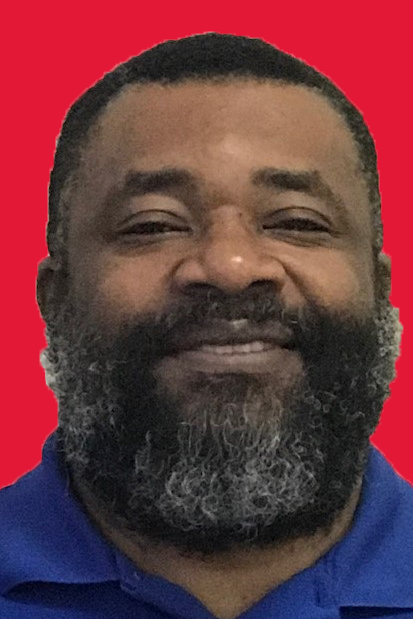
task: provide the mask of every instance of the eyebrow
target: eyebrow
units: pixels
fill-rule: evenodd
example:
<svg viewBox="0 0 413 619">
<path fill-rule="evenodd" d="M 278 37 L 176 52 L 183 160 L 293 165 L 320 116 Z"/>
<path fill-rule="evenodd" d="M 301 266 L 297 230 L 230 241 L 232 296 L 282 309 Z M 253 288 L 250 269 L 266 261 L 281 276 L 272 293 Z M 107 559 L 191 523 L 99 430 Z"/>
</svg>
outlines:
<svg viewBox="0 0 413 619">
<path fill-rule="evenodd" d="M 295 191 L 305 193 L 313 197 L 321 199 L 331 205 L 342 214 L 346 212 L 345 202 L 338 193 L 334 191 L 330 185 L 323 179 L 319 171 L 315 170 L 303 171 L 282 170 L 269 167 L 258 170 L 253 173 L 253 184 L 275 189 L 281 191 Z"/>
<path fill-rule="evenodd" d="M 171 168 L 167 167 L 159 170 L 151 171 L 132 171 L 127 174 L 121 191 L 126 197 L 130 195 L 142 195 L 147 193 L 165 191 L 169 189 L 193 185 L 197 185 L 197 181 L 194 175 L 187 170 L 179 168 Z"/>
<path fill-rule="evenodd" d="M 347 211 L 343 200 L 322 177 L 318 170 L 299 170 L 281 169 L 270 167 L 265 167 L 253 171 L 251 177 L 252 184 L 257 187 L 262 187 L 282 192 L 294 191 L 301 192 L 324 201 L 341 215 L 346 217 Z M 200 183 L 199 177 L 186 169 L 175 167 L 165 167 L 158 170 L 148 171 L 132 170 L 127 173 L 122 186 L 114 188 L 105 201 L 113 206 L 113 202 L 122 203 L 131 197 L 143 195 L 150 193 L 161 193 L 177 189 L 191 188 L 198 190 Z"/>
</svg>

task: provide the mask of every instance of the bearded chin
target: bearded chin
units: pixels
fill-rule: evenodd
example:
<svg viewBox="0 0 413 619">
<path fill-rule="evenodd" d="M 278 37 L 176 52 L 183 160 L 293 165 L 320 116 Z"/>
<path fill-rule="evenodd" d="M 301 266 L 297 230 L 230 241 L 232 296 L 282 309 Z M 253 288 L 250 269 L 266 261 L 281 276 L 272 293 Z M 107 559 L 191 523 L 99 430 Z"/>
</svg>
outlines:
<svg viewBox="0 0 413 619">
<path fill-rule="evenodd" d="M 289 326 L 294 325 L 305 370 L 283 393 L 269 375 L 230 374 L 212 375 L 195 372 L 183 390 L 172 393 L 153 372 L 158 353 L 153 344 L 161 339 L 153 321 L 126 329 L 112 344 L 103 344 L 98 330 L 68 306 L 47 329 L 48 346 L 41 356 L 47 379 L 59 402 L 58 443 L 74 479 L 94 497 L 103 517 L 118 529 L 159 544 L 171 544 L 185 553 L 215 554 L 238 546 L 268 547 L 330 527 L 361 480 L 369 449 L 369 438 L 375 429 L 392 380 L 400 330 L 397 312 L 387 301 L 379 301 L 375 317 L 358 322 L 348 317 L 332 316 L 316 306 L 306 317 L 292 317 Z"/>
</svg>

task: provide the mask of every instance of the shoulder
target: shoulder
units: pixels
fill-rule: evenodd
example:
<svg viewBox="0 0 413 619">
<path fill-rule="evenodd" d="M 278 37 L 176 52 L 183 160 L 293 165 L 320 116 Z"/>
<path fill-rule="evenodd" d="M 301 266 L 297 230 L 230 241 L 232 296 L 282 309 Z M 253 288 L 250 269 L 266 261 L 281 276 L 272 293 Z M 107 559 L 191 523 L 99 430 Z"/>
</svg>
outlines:
<svg viewBox="0 0 413 619">
<path fill-rule="evenodd" d="M 44 445 L 42 462 L 38 467 L 20 479 L 15 484 L 0 491 L 0 596 L 5 594 L 18 584 L 35 581 L 54 583 L 81 583 L 99 582 L 112 579 L 115 570 L 113 551 L 88 517 L 83 507 L 77 499 L 72 490 L 68 473 L 60 461 L 52 435 Z"/>
<path fill-rule="evenodd" d="M 5 488 L 0 491 L 0 554 L 2 558 L 2 563 L 0 567 L 0 595 L 16 583 L 26 580 L 30 575 L 38 572 L 41 565 L 41 554 L 46 559 L 48 547 L 53 548 L 53 531 L 50 525 L 51 516 L 56 514 L 57 503 L 56 490 L 51 484 L 47 484 L 47 477 L 40 466 L 34 470 L 22 477 L 14 484 Z"/>
<path fill-rule="evenodd" d="M 413 487 L 398 474 L 380 452 L 373 447 L 365 474 L 360 503 L 355 515 L 352 528 L 331 554 L 331 563 L 336 584 L 337 596 L 344 605 L 366 605 L 388 607 L 413 608 Z"/>
</svg>

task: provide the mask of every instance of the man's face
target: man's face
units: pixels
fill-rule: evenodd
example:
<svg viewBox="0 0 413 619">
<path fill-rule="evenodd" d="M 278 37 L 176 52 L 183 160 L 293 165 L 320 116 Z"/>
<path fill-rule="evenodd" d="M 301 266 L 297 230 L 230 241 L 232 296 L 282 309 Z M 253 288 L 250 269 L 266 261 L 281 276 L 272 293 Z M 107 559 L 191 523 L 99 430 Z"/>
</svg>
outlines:
<svg viewBox="0 0 413 619">
<path fill-rule="evenodd" d="M 186 548 L 215 552 L 242 542 L 273 543 L 327 525 L 351 495 L 363 467 L 369 436 L 374 429 L 391 377 L 396 319 L 374 280 L 371 214 L 355 144 L 343 120 L 322 97 L 304 88 L 251 81 L 189 83 L 170 86 L 150 85 L 128 87 L 108 107 L 92 130 L 71 202 L 68 254 L 69 297 L 53 309 L 49 327 L 48 364 L 59 400 L 60 431 L 72 469 L 129 530 Z"/>
<path fill-rule="evenodd" d="M 364 312 L 373 306 L 372 230 L 369 204 L 354 142 L 342 119 L 323 98 L 304 88 L 252 82 L 238 82 L 225 84 L 193 83 L 164 87 L 153 85 L 131 87 L 109 104 L 90 140 L 72 209 L 69 244 L 71 269 L 76 294 L 87 298 L 105 318 L 108 326 L 118 324 L 122 317 L 157 311 L 178 295 L 186 294 L 191 285 L 210 285 L 230 294 L 242 290 L 257 280 L 273 281 L 284 303 L 301 308 L 311 296 L 331 308 Z M 183 171 L 187 178 L 175 180 L 169 176 L 141 184 L 133 173 L 160 172 L 166 169 Z M 276 172 L 316 174 L 315 182 L 302 182 L 278 177 Z"/>
</svg>

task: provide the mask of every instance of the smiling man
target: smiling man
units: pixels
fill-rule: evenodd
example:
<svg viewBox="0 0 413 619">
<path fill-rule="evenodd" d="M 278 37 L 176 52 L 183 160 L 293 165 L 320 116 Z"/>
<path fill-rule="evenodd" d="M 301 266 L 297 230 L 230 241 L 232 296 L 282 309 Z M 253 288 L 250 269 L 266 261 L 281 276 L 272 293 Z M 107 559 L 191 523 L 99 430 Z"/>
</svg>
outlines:
<svg viewBox="0 0 413 619">
<path fill-rule="evenodd" d="M 257 39 L 211 34 L 164 43 L 119 66 L 84 94 L 69 111 L 58 143 L 50 187 L 48 238 L 49 256 L 39 265 L 38 303 L 45 322 L 48 346 L 41 356 L 47 380 L 59 403 L 59 426 L 45 445 L 42 465 L 0 494 L 1 535 L 0 618 L 104 618 L 279 619 L 413 617 L 413 491 L 369 443 L 388 393 L 398 352 L 400 329 L 397 310 L 389 303 L 390 274 L 383 248 L 375 146 L 361 115 L 332 83 L 309 66 Z"/>
</svg>

